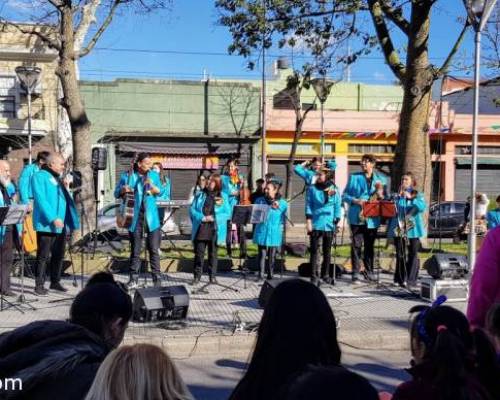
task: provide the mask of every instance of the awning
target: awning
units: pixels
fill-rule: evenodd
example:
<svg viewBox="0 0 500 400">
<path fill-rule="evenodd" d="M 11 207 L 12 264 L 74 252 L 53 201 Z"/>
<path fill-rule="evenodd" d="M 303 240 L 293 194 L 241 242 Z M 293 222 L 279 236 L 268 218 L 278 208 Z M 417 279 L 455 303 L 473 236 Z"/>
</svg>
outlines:
<svg viewBox="0 0 500 400">
<path fill-rule="evenodd" d="M 187 143 L 177 143 L 134 142 L 118 142 L 118 150 L 122 152 L 145 152 L 153 154 L 186 155 L 213 155 L 234 154 L 238 153 L 238 150 L 242 151 L 247 148 L 248 145 L 241 144 L 239 147 L 237 143 L 201 143 L 197 142 Z"/>
<path fill-rule="evenodd" d="M 500 165 L 500 157 L 478 157 L 477 162 L 477 164 L 486 165 Z M 457 157 L 455 160 L 457 165 L 471 165 L 472 163 L 472 157 Z"/>
</svg>

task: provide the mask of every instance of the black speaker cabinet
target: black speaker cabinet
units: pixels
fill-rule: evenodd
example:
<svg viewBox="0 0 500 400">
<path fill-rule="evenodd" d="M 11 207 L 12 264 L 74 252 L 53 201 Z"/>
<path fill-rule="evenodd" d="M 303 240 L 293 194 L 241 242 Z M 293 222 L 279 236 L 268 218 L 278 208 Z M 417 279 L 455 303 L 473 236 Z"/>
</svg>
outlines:
<svg viewBox="0 0 500 400">
<path fill-rule="evenodd" d="M 167 287 L 154 287 L 139 289 L 136 290 L 133 302 L 133 320 L 137 322 L 150 322 L 161 321 L 169 319 L 177 320 L 186 318 L 189 306 L 189 294 L 185 286 L 169 286 Z"/>
<path fill-rule="evenodd" d="M 94 147 L 92 150 L 91 164 L 94 171 L 99 170 L 105 170 L 107 165 L 107 149 L 102 147 Z"/>
<path fill-rule="evenodd" d="M 280 279 L 276 279 L 266 280 L 263 285 L 260 292 L 258 300 L 258 303 L 261 308 L 265 308 L 274 290 L 280 283 L 289 279 L 291 278 L 282 278 Z"/>
<path fill-rule="evenodd" d="M 258 272 L 260 268 L 257 255 L 256 257 L 248 258 L 244 261 L 243 266 L 249 270 L 249 271 Z M 283 259 L 276 259 L 275 262 L 274 272 L 276 273 L 280 273 L 281 271 L 285 272 L 286 271 L 286 267 L 285 263 Z"/>
<path fill-rule="evenodd" d="M 436 279 L 460 279 L 468 275 L 469 267 L 467 257 L 463 255 L 450 253 L 442 253 L 434 255 L 425 261 L 424 266 L 430 276 Z"/>
<path fill-rule="evenodd" d="M 300 277 L 311 277 L 312 273 L 311 263 L 305 262 L 307 263 L 303 263 L 298 266 L 298 273 Z M 335 270 L 336 274 L 336 278 L 340 278 L 345 272 L 345 271 L 342 265 L 338 264 L 335 265 L 336 269 Z M 333 276 L 333 272 L 334 264 L 330 264 L 329 276 L 331 277 Z"/>
</svg>

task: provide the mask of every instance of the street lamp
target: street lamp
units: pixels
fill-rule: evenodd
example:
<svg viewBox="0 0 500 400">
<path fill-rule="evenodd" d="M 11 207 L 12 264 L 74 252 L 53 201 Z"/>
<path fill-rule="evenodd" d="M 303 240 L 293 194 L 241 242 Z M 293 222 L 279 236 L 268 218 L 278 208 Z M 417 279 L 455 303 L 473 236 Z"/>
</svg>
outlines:
<svg viewBox="0 0 500 400">
<path fill-rule="evenodd" d="M 325 145 L 325 141 L 324 120 L 324 104 L 328 97 L 330 93 L 331 89 L 335 82 L 335 81 L 329 79 L 328 80 L 324 74 L 322 77 L 313 79 L 311 81 L 314 90 L 320 102 L 321 108 L 320 107 L 321 123 L 320 148 L 321 161 L 324 162 Z"/>
<path fill-rule="evenodd" d="M 22 85 L 27 91 L 28 109 L 28 137 L 29 159 L 29 164 L 33 163 L 32 162 L 32 135 L 31 122 L 32 118 L 31 107 L 31 95 L 37 84 L 40 76 L 41 70 L 39 67 L 25 66 L 19 66 L 14 69 Z"/>
<path fill-rule="evenodd" d="M 472 138 L 472 151 L 470 209 L 469 215 L 470 223 L 470 230 L 468 240 L 468 259 L 471 270 L 474 268 L 476 255 L 476 202 L 477 180 L 477 152 L 478 138 L 477 123 L 479 111 L 479 96 L 480 64 L 481 34 L 490 16 L 494 6 L 497 0 L 464 0 L 469 20 L 475 32 L 475 58 L 474 81 L 473 115 Z"/>
</svg>

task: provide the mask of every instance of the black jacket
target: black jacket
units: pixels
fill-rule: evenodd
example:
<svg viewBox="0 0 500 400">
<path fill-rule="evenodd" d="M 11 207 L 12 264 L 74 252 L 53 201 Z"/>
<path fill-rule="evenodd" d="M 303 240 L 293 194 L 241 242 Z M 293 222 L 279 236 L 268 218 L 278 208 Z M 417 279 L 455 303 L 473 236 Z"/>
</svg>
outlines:
<svg viewBox="0 0 500 400">
<path fill-rule="evenodd" d="M 4 334 L 0 335 L 0 377 L 4 380 L 8 378 L 19 378 L 22 382 L 22 391 L 6 391 L 0 388 L 0 399 L 61 400 L 69 399 L 73 400 L 84 399 L 93 381 L 98 368 L 111 349 L 101 338 L 81 326 L 62 321 L 47 320 L 34 322 Z"/>
</svg>

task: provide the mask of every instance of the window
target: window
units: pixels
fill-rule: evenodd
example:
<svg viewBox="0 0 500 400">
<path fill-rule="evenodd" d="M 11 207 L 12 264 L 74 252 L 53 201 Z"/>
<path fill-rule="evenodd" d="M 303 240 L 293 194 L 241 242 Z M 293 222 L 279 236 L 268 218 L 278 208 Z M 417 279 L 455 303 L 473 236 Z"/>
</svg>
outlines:
<svg viewBox="0 0 500 400">
<path fill-rule="evenodd" d="M 348 149 L 349 153 L 368 154 L 384 154 L 388 153 L 390 154 L 394 153 L 395 147 L 394 145 L 389 145 L 367 144 L 349 144 Z"/>
<path fill-rule="evenodd" d="M 3 118 L 15 118 L 16 113 L 15 111 L 16 105 L 14 96 L 0 96 L 0 117 Z"/>
<path fill-rule="evenodd" d="M 465 203 L 454 203 L 454 211 L 455 213 L 459 213 L 463 214 L 465 210 Z"/>
</svg>

